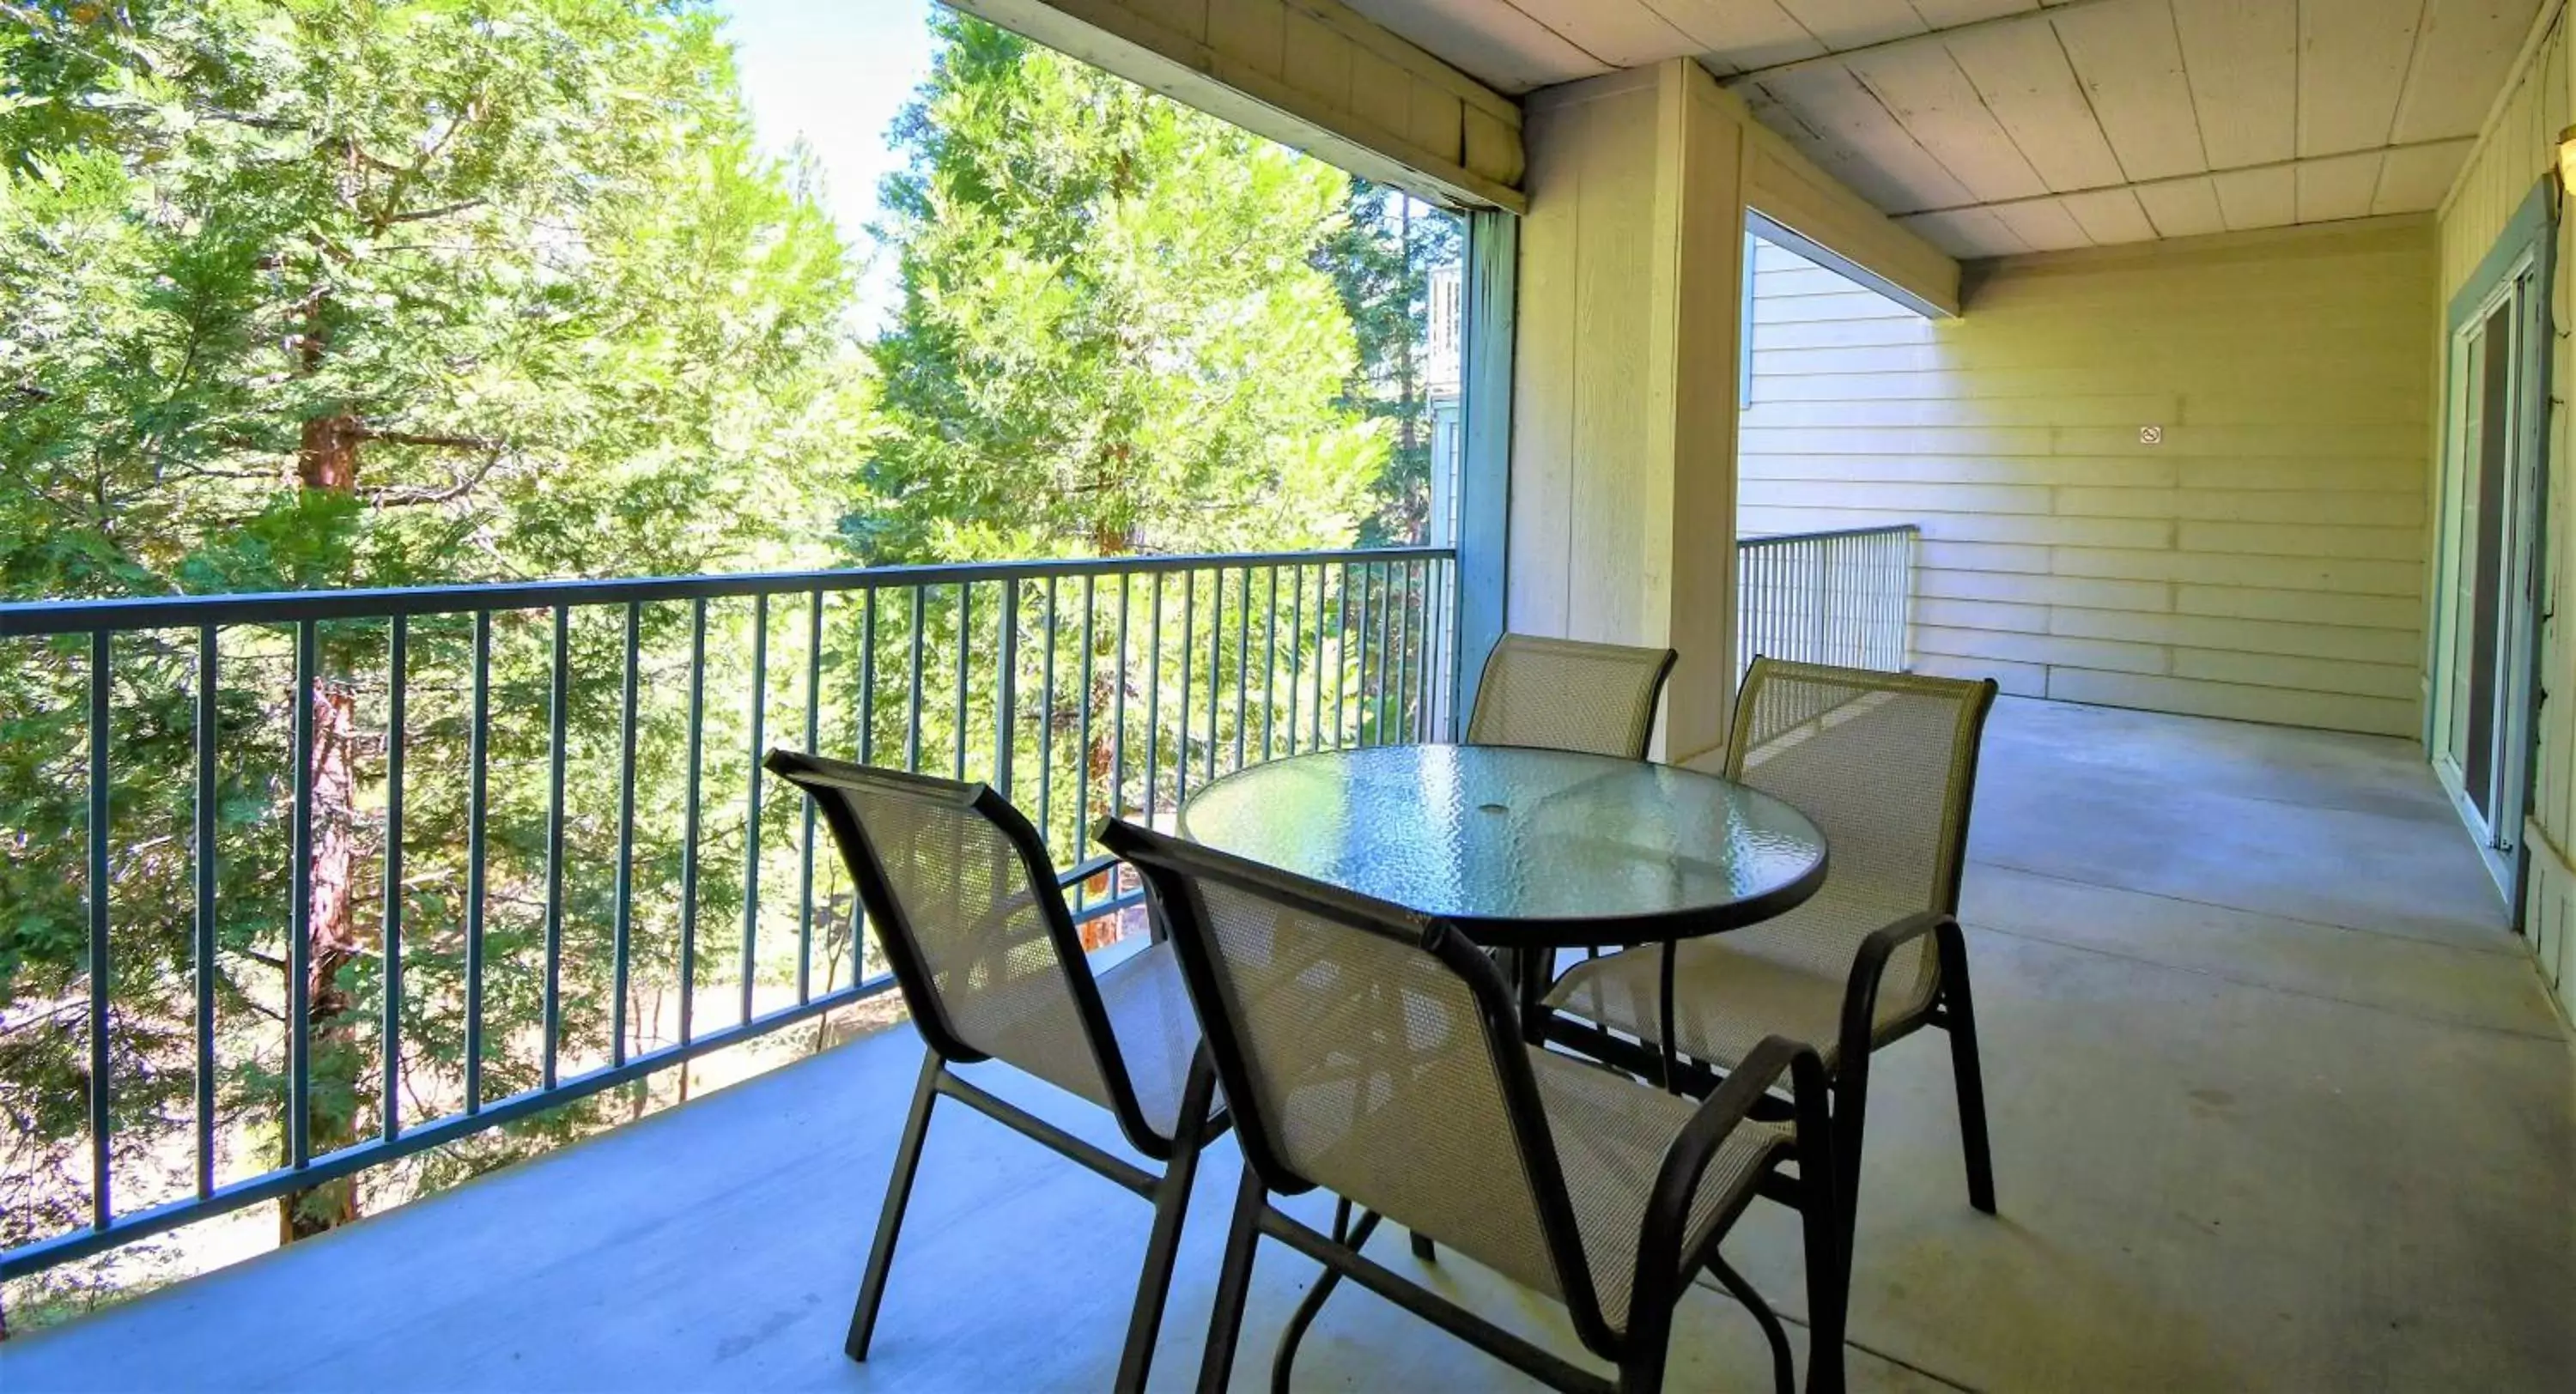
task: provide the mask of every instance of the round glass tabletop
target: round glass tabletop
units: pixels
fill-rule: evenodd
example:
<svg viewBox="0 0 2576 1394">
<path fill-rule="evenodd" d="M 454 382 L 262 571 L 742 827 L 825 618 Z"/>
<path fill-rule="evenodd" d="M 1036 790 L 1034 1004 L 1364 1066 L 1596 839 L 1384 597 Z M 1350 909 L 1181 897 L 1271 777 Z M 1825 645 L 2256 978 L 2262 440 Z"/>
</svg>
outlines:
<svg viewBox="0 0 2576 1394">
<path fill-rule="evenodd" d="M 1821 884 L 1828 854 L 1822 833 L 1793 806 L 1740 784 L 1672 766 L 1560 751 L 1490 746 L 1414 745 L 1318 752 L 1252 766 L 1201 788 L 1182 809 L 1178 832 L 1193 841 L 1427 914 L 1461 920 L 1479 941 L 1495 947 L 1637 943 L 1718 932 L 1767 919 L 1801 903 Z"/>
</svg>

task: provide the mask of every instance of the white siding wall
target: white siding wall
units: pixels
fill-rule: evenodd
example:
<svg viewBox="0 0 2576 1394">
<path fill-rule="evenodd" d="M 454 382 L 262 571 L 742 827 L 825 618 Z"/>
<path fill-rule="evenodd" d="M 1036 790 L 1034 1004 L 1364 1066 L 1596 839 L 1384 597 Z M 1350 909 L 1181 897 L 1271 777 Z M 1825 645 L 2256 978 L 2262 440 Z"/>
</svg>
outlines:
<svg viewBox="0 0 2576 1394">
<path fill-rule="evenodd" d="M 1991 261 L 1967 267 L 1960 320 L 1928 321 L 1775 247 L 1757 256 L 1752 404 L 1742 416 L 1739 518 L 1747 534 L 1913 521 L 1924 529 L 1918 589 L 1918 667 L 1934 672 L 1995 675 L 2011 693 L 2389 734 L 2416 732 L 2431 368 L 2423 324 L 2434 303 L 2435 257 L 2430 223 L 2420 217 Z"/>
</svg>

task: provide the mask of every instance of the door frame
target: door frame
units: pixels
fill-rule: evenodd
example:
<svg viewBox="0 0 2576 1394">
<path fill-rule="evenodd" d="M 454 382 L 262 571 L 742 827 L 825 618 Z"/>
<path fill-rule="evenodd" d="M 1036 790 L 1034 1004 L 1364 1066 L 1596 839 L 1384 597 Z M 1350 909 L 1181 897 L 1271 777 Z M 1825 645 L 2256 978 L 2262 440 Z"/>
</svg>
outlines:
<svg viewBox="0 0 2576 1394">
<path fill-rule="evenodd" d="M 2539 585 L 2543 564 L 2550 412 L 2557 184 L 2547 176 L 2535 186 L 2447 309 L 2443 345 L 2442 458 L 2436 487 L 2437 551 L 2427 607 L 2427 686 L 2422 733 L 2428 760 L 2471 833 L 2518 926 L 2528 865 L 2522 826 L 2531 806 L 2534 747 L 2538 738 Z M 2479 387 L 2466 371 L 2474 337 L 2499 306 L 2510 303 L 2527 280 L 2530 290 L 2514 319 L 2511 451 L 2503 476 L 2510 503 L 2499 537 L 2509 567 L 2498 579 L 2507 610 L 2499 626 L 2494 736 L 2496 743 L 2492 817 L 2481 816 L 2465 785 L 2465 771 L 2447 742 L 2459 676 L 2454 619 L 2465 545 L 2477 516 L 2465 509 L 2470 433 L 2476 429 Z"/>
</svg>

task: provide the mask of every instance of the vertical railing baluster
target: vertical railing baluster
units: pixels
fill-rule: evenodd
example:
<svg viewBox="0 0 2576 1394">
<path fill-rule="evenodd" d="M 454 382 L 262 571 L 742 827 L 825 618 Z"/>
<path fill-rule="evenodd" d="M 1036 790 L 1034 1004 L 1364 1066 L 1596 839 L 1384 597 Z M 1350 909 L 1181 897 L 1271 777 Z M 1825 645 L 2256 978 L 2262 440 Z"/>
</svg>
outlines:
<svg viewBox="0 0 2576 1394">
<path fill-rule="evenodd" d="M 1322 748 L 1322 721 L 1325 662 L 1325 627 L 1327 619 L 1327 591 L 1334 568 L 1320 562 L 1317 567 L 1316 639 L 1316 661 L 1314 667 L 1314 700 L 1309 710 L 1310 728 L 1309 750 Z M 1340 678 L 1341 655 L 1337 637 L 1334 662 L 1336 691 L 1338 697 Z M 1346 563 L 1340 569 L 1343 586 L 1342 602 L 1346 603 L 1348 571 Z M 1340 715 L 1338 709 L 1335 715 L 1336 745 L 1339 741 Z"/>
<path fill-rule="evenodd" d="M 197 1197 L 209 1198 L 214 1188 L 216 903 L 218 840 L 218 773 L 216 762 L 219 716 L 219 650 L 216 626 L 200 626 L 195 721 L 195 910 L 193 964 L 195 995 L 196 1059 L 195 1092 Z"/>
<path fill-rule="evenodd" d="M 695 933 L 698 917 L 699 847 L 701 838 L 707 600 L 699 598 L 692 600 L 689 670 L 685 785 L 681 858 L 681 889 L 680 940 L 678 948 L 678 1042 L 684 1046 L 694 1039 Z"/>
<path fill-rule="evenodd" d="M 999 686 L 995 702 L 995 743 L 992 767 L 993 785 L 1006 799 L 1012 794 L 1018 712 L 1017 674 L 1018 662 L 1018 626 L 1020 615 L 1020 587 L 1016 578 L 1001 581 L 1001 603 L 997 613 Z"/>
<path fill-rule="evenodd" d="M 1237 681 L 1234 706 L 1236 729 L 1234 767 L 1239 770 L 1245 765 L 1249 724 L 1248 696 L 1249 626 L 1252 569 L 1248 566 L 1240 568 L 1237 614 Z"/>
<path fill-rule="evenodd" d="M 921 746 L 923 735 L 923 680 L 925 653 L 926 585 L 918 584 L 911 589 L 910 625 L 909 686 L 905 767 L 908 772 L 918 773 L 921 767 Z"/>
<path fill-rule="evenodd" d="M 1305 566 L 1300 564 L 1292 568 L 1292 598 L 1290 631 L 1289 696 L 1287 712 L 1288 755 L 1293 756 L 1298 753 L 1298 722 L 1300 714 L 1300 699 L 1304 673 L 1303 654 L 1303 613 Z"/>
<path fill-rule="evenodd" d="M 954 725 L 953 778 L 962 782 L 966 777 L 967 763 L 970 679 L 969 668 L 972 631 L 972 583 L 960 582 L 957 588 L 957 644 L 954 667 L 955 698 L 953 720 Z"/>
<path fill-rule="evenodd" d="M 1147 828 L 1154 828 L 1154 799 L 1159 760 L 1159 711 L 1164 573 L 1156 570 L 1152 575 L 1152 599 L 1150 607 L 1146 726 L 1145 782 L 1142 811 Z"/>
<path fill-rule="evenodd" d="M 1274 756 L 1277 713 L 1277 594 L 1278 566 L 1275 562 L 1267 568 L 1265 615 L 1265 668 L 1262 757 L 1265 762 Z"/>
<path fill-rule="evenodd" d="M 545 856 L 544 961 L 542 995 L 542 1086 L 550 1091 L 557 1085 L 561 1019 L 561 959 L 563 932 L 565 805 L 567 759 L 569 668 L 568 607 L 559 603 L 552 608 L 552 645 L 550 669 L 548 806 Z"/>
<path fill-rule="evenodd" d="M 87 968 L 88 1093 L 87 1104 L 91 1149 L 93 1228 L 105 1231 L 113 1221 L 110 1091 L 112 1087 L 109 998 L 111 989 L 109 851 L 112 790 L 110 765 L 111 689 L 111 630 L 99 629 L 90 634 L 88 687 Z M 310 674 L 309 645 L 299 649 L 299 675 Z M 309 795 L 309 772 L 303 787 Z M 309 754 L 309 729 L 304 743 Z"/>
<path fill-rule="evenodd" d="M 1396 563 L 1384 562 L 1378 565 L 1378 745 L 1386 745 L 1386 726 L 1395 718 L 1388 707 L 1388 688 L 1394 688 L 1394 683 L 1388 683 L 1388 675 L 1394 672 L 1399 635 L 1396 631 L 1396 617 L 1405 610 L 1396 594 Z"/>
<path fill-rule="evenodd" d="M 619 802 L 612 937 L 612 1066 L 623 1066 L 627 1061 L 631 982 L 634 881 L 633 869 L 637 791 L 637 762 L 639 730 L 641 607 L 636 602 L 626 605 L 623 620 L 623 652 L 620 713 Z"/>
<path fill-rule="evenodd" d="M 1204 778 L 1207 783 L 1215 780 L 1221 727 L 1221 703 L 1223 676 L 1222 647 L 1224 612 L 1224 569 L 1220 566 L 1211 572 L 1210 659 L 1207 671 L 1208 703 L 1207 707 L 1208 725 L 1204 754 Z"/>
<path fill-rule="evenodd" d="M 1408 620 L 1407 675 L 1406 692 L 1414 713 L 1408 725 L 1408 738 L 1416 742 L 1427 740 L 1431 717 L 1428 682 L 1436 636 L 1432 579 L 1435 562 L 1426 559 L 1408 563 L 1408 583 L 1413 597 Z"/>
<path fill-rule="evenodd" d="M 878 591 L 873 584 L 864 590 L 861 640 L 859 726 L 856 758 L 860 764 L 872 764 L 874 759 L 874 710 L 875 706 Z"/>
<path fill-rule="evenodd" d="M 1130 637 L 1131 576 L 1121 572 L 1119 578 L 1118 653 L 1113 700 L 1112 765 L 1107 811 L 1112 816 L 1124 818 L 1125 814 L 1124 755 L 1127 726 L 1126 707 Z"/>
<path fill-rule="evenodd" d="M 816 859 L 817 813 L 813 799 L 803 799 L 799 870 L 799 921 L 796 975 L 797 1001 L 801 1005 L 811 1001 L 812 935 L 815 915 L 814 882 Z M 810 594 L 809 603 L 804 738 L 807 751 L 820 753 L 821 698 L 825 595 L 819 588 Z"/>
<path fill-rule="evenodd" d="M 407 619 L 398 613 L 389 619 L 388 710 L 386 744 L 384 890 L 380 945 L 382 983 L 380 1136 L 390 1142 L 402 1130 L 399 1104 L 402 1076 L 403 945 L 402 940 L 403 884 L 404 763 L 407 717 Z"/>
<path fill-rule="evenodd" d="M 1183 586 L 1180 653 L 1181 671 L 1175 751 L 1175 812 L 1187 802 L 1190 758 L 1190 730 L 1193 705 L 1191 700 L 1195 651 L 1195 597 L 1197 573 L 1193 570 L 1179 573 Z M 1212 684 L 1215 676 L 1212 671 L 1209 676 Z"/>
<path fill-rule="evenodd" d="M 1090 827 L 1089 781 L 1093 738 L 1093 670 L 1094 664 L 1096 579 L 1087 573 L 1083 578 L 1083 611 L 1078 719 L 1079 737 L 1077 755 L 1075 844 L 1072 856 L 1077 861 L 1089 845 Z M 1088 886 L 1077 887 L 1077 904 L 1086 897 Z"/>
<path fill-rule="evenodd" d="M 873 584 L 864 588 L 861 644 L 859 724 L 856 758 L 863 766 L 874 762 L 878 589 Z M 865 958 L 862 936 L 866 914 L 853 885 L 851 892 L 849 939 L 853 985 L 865 981 Z"/>
<path fill-rule="evenodd" d="M 1352 633 L 1356 633 L 1359 646 L 1356 669 L 1340 664 L 1354 692 L 1337 693 L 1337 723 L 1345 714 L 1356 729 L 1355 742 L 1363 747 L 1369 743 L 1367 724 L 1369 695 L 1368 674 L 1370 611 L 1373 599 L 1369 564 L 1363 563 L 1357 567 L 1359 586 L 1357 623 L 1351 627 L 1350 589 L 1352 566 L 1344 566 L 1343 616 L 1346 626 L 1343 643 L 1346 660 Z M 1353 742 L 1337 740 L 1337 745 Z"/>
<path fill-rule="evenodd" d="M 1412 723 L 1409 713 L 1410 684 L 1413 671 L 1412 648 L 1415 638 L 1412 610 L 1414 595 L 1410 563 L 1390 563 L 1387 569 L 1392 590 L 1392 640 L 1386 654 L 1386 663 L 1393 673 L 1393 726 L 1397 742 L 1409 741 Z"/>
<path fill-rule="evenodd" d="M 1050 574 L 1045 587 L 1045 613 L 1042 644 L 1043 654 L 1038 749 L 1040 763 L 1039 780 L 1040 830 L 1054 848 L 1052 818 L 1053 729 L 1056 704 L 1057 670 L 1058 578 Z M 1082 843 L 1078 820 L 1072 843 L 1077 861 Z"/>
<path fill-rule="evenodd" d="M 288 961 L 289 1103 L 287 1120 L 289 1165 L 300 1170 L 310 1162 L 310 1040 L 309 1036 L 311 873 L 315 737 L 312 707 L 317 693 L 318 625 L 309 619 L 298 622 L 296 631 L 290 889 L 290 937 Z M 104 635 L 94 656 L 94 668 L 104 669 Z M 104 1079 L 104 1058 L 99 1059 L 97 1078 Z M 93 931 L 103 941 L 102 925 L 94 921 Z M 103 842 L 95 851 L 104 870 Z"/>
<path fill-rule="evenodd" d="M 1368 667 L 1368 569 L 1360 566 L 1360 613 L 1355 617 L 1350 610 L 1350 562 L 1342 562 L 1342 603 L 1335 608 L 1341 646 L 1332 663 L 1332 747 L 1337 751 L 1350 744 L 1350 732 L 1346 723 L 1359 718 L 1352 709 L 1350 688 L 1358 682 L 1350 666 L 1350 637 L 1355 630 L 1360 634 L 1360 671 Z M 1358 618 L 1358 626 L 1352 626 L 1352 618 Z"/>
<path fill-rule="evenodd" d="M 768 632 L 768 596 L 765 592 L 754 595 L 753 667 L 750 688 L 749 741 L 744 862 L 744 893 L 740 950 L 739 1021 L 747 1023 L 754 1018 L 755 965 L 757 944 L 763 793 Z"/>
<path fill-rule="evenodd" d="M 481 1078 L 487 879 L 488 786 L 490 694 L 491 611 L 479 610 L 474 613 L 472 638 L 471 717 L 468 729 L 469 762 L 465 993 L 465 1112 L 479 1113 L 482 1102 Z"/>
</svg>

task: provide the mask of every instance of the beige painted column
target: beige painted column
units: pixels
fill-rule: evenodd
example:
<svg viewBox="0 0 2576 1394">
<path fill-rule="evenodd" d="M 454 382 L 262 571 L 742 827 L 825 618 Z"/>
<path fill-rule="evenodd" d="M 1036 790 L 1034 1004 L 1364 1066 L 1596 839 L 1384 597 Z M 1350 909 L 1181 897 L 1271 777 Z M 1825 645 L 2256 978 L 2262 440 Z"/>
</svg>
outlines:
<svg viewBox="0 0 2576 1394">
<path fill-rule="evenodd" d="M 1734 672 L 1734 522 L 1743 134 L 1718 87 L 1695 64 L 1679 60 L 1553 89 L 1530 98 L 1525 115 L 1529 209 L 1523 228 L 1515 375 L 1508 625 L 1517 631 L 1678 649 L 1659 748 L 1670 759 L 1691 759 L 1723 743 Z"/>
<path fill-rule="evenodd" d="M 1725 740 L 1736 671 L 1736 440 L 1740 399 L 1741 292 L 1747 204 L 1937 314 L 1957 311 L 1957 263 L 1891 222 L 1792 150 L 1692 61 L 1679 59 L 1534 93 L 1524 105 L 1525 191 L 1514 380 L 1508 626 L 1516 631 L 1677 649 L 1657 747 L 1661 758 L 1685 762 L 1718 750 Z"/>
</svg>

